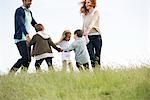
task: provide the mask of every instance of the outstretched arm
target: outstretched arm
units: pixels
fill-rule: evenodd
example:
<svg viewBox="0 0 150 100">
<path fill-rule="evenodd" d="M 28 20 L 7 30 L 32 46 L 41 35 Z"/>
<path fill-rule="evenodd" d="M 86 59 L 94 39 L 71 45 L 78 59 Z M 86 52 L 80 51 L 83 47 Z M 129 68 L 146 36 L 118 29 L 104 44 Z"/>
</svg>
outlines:
<svg viewBox="0 0 150 100">
<path fill-rule="evenodd" d="M 51 39 L 51 38 L 48 39 L 49 46 L 51 46 L 59 52 L 60 52 L 64 51 L 62 49 L 57 47 L 55 43 L 54 44 L 52 40 Z"/>
<path fill-rule="evenodd" d="M 64 49 L 64 52 L 69 52 L 70 51 L 75 50 L 75 49 L 77 46 L 74 41 L 68 48 Z"/>
</svg>

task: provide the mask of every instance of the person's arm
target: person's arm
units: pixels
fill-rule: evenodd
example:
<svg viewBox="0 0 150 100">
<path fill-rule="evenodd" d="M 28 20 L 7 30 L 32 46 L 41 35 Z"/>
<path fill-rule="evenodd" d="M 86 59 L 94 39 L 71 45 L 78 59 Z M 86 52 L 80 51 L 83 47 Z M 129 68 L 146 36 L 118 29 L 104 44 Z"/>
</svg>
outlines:
<svg viewBox="0 0 150 100">
<path fill-rule="evenodd" d="M 35 35 L 34 35 L 29 43 L 30 48 L 33 44 L 34 46 L 36 42 L 36 39 Z"/>
<path fill-rule="evenodd" d="M 99 12 L 97 11 L 95 11 L 92 18 L 91 22 L 86 30 L 85 29 L 84 35 L 88 35 L 88 34 L 93 27 L 97 20 L 98 20 L 99 16 Z"/>
<path fill-rule="evenodd" d="M 21 8 L 20 8 L 16 10 L 15 17 L 16 21 L 20 27 L 22 32 L 23 32 L 25 36 L 28 34 L 28 33 L 25 26 L 25 13 L 23 9 Z"/>
<path fill-rule="evenodd" d="M 33 17 L 32 12 L 30 11 L 32 19 L 31 24 L 34 28 L 37 23 Z"/>
<path fill-rule="evenodd" d="M 64 52 L 68 52 L 74 50 L 75 50 L 76 46 L 77 48 L 76 42 L 73 42 L 68 48 L 64 49 Z"/>
<path fill-rule="evenodd" d="M 62 49 L 57 47 L 55 43 L 54 45 L 54 43 L 51 39 L 50 37 L 48 40 L 49 46 L 51 46 L 59 52 L 60 52 L 64 51 Z"/>
<path fill-rule="evenodd" d="M 56 45 L 60 45 L 60 41 L 59 41 L 54 44 Z"/>
<path fill-rule="evenodd" d="M 26 34 L 27 43 L 28 42 L 32 41 L 31 40 L 30 36 L 28 35 L 30 34 Z"/>
</svg>

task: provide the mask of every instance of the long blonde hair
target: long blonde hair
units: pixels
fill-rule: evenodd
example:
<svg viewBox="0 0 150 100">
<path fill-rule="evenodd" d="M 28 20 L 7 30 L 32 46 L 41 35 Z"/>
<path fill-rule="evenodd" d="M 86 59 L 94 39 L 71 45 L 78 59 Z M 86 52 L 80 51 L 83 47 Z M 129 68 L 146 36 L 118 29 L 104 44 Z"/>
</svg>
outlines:
<svg viewBox="0 0 150 100">
<path fill-rule="evenodd" d="M 67 35 L 67 34 L 71 34 L 72 33 L 68 30 L 65 30 L 62 34 L 62 35 L 60 39 L 57 43 L 57 44 L 63 41 L 64 39 L 65 41 L 65 39 Z"/>
</svg>

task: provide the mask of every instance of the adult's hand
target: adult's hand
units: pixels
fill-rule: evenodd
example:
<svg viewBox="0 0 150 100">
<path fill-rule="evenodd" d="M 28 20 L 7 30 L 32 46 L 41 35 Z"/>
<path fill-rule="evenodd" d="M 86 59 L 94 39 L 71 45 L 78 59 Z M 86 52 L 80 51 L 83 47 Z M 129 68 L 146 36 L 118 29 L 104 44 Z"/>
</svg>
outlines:
<svg viewBox="0 0 150 100">
<path fill-rule="evenodd" d="M 26 36 L 26 38 L 28 43 L 29 43 L 31 39 L 28 33 Z"/>
</svg>

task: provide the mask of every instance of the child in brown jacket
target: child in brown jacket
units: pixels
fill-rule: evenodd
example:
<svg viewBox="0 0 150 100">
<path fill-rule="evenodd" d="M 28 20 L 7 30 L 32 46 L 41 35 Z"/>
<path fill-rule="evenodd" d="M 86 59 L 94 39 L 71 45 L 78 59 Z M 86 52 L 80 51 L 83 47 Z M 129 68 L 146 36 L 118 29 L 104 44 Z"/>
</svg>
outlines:
<svg viewBox="0 0 150 100">
<path fill-rule="evenodd" d="M 50 67 L 53 68 L 52 65 L 52 60 L 53 56 L 51 46 L 59 52 L 60 52 L 64 51 L 62 49 L 57 47 L 53 42 L 48 34 L 44 33 L 44 26 L 41 24 L 37 24 L 36 23 L 35 28 L 37 32 L 33 37 L 30 42 L 29 44 L 30 48 L 33 44 L 32 55 L 36 60 L 35 65 L 36 70 L 37 69 L 40 69 L 40 66 L 44 59 L 45 61 L 46 59 L 46 62 L 48 66 L 49 69 Z"/>
</svg>

